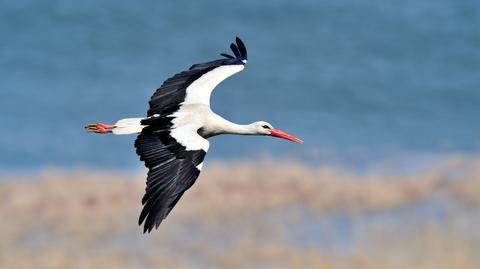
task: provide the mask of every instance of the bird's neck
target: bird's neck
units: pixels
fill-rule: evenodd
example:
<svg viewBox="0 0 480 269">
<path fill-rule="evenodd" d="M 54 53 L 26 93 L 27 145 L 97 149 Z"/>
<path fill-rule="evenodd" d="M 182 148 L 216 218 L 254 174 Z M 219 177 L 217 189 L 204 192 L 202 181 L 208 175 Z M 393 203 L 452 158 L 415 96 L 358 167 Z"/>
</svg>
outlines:
<svg viewBox="0 0 480 269">
<path fill-rule="evenodd" d="M 201 135 L 205 137 L 209 137 L 222 134 L 228 134 L 249 135 L 256 135 L 255 127 L 250 124 L 244 125 L 231 122 L 217 115 L 215 115 L 203 129 Z"/>
<path fill-rule="evenodd" d="M 221 131 L 222 134 L 228 134 L 247 135 L 252 135 L 256 134 L 255 130 L 253 129 L 251 125 L 247 124 L 247 125 L 238 124 L 231 122 L 229 122 L 229 124 L 224 125 Z"/>
</svg>

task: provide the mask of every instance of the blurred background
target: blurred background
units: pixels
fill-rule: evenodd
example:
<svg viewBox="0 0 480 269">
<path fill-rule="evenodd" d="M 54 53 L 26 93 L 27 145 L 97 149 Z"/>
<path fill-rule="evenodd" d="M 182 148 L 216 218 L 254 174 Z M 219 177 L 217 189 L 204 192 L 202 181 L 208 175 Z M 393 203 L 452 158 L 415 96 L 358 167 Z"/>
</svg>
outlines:
<svg viewBox="0 0 480 269">
<path fill-rule="evenodd" d="M 56 1 L 0 0 L 0 233 L 0 268 L 399 268 L 480 268 L 480 123 L 480 33 L 480 3 L 474 0 L 372 1 L 339 0 L 261 1 Z M 149 98 L 165 79 L 195 63 L 216 59 L 225 51 L 237 35 L 246 43 L 250 60 L 244 71 L 219 84 L 212 98 L 213 110 L 239 124 L 263 120 L 306 141 L 301 145 L 263 137 L 213 137 L 204 172 L 157 231 L 145 236 L 137 225 L 146 171 L 133 150 L 133 136 L 99 136 L 86 133 L 82 125 L 95 121 L 114 122 L 120 118 L 145 116 Z"/>
</svg>

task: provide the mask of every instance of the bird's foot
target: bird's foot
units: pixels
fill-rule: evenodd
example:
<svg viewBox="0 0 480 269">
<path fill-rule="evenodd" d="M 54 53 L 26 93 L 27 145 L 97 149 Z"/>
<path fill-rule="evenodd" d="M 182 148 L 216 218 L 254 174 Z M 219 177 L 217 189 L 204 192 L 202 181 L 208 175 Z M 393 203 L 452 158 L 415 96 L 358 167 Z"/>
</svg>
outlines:
<svg viewBox="0 0 480 269">
<path fill-rule="evenodd" d="M 116 126 L 114 125 L 110 125 L 102 123 L 98 123 L 94 124 L 88 124 L 83 127 L 89 132 L 97 133 L 102 134 L 111 133 L 112 131 Z"/>
</svg>

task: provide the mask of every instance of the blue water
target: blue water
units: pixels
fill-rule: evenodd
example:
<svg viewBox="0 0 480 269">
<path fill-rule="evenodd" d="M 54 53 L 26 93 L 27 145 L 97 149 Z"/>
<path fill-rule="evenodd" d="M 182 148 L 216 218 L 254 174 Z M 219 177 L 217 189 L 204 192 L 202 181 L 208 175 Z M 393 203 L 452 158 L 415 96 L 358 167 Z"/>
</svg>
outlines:
<svg viewBox="0 0 480 269">
<path fill-rule="evenodd" d="M 82 124 L 99 121 L 113 122 L 120 118 L 145 115 L 149 97 L 164 79 L 196 63 L 217 58 L 219 53 L 228 51 L 229 44 L 237 34 L 245 41 L 249 54 L 249 63 L 244 71 L 221 84 L 213 95 L 212 106 L 222 116 L 242 124 L 262 119 L 303 139 L 305 144 L 299 145 L 265 137 L 218 137 L 211 139 L 210 160 L 271 156 L 317 162 L 340 162 L 353 167 L 373 164 L 398 156 L 406 156 L 413 162 L 452 153 L 477 154 L 480 149 L 480 2 L 475 0 L 336 1 L 316 0 L 286 1 L 94 1 L 50 0 L 38 1 L 2 0 L 0 7 L 0 170 L 33 170 L 48 167 L 74 168 L 83 167 L 135 169 L 141 167 L 132 147 L 134 137 L 97 136 L 85 133 Z"/>
</svg>

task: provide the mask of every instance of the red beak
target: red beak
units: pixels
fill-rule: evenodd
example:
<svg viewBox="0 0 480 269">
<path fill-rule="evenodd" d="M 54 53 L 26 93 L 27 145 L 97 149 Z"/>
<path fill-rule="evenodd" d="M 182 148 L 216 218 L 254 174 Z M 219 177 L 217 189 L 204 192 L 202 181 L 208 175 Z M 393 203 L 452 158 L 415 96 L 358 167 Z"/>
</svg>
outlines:
<svg viewBox="0 0 480 269">
<path fill-rule="evenodd" d="M 276 129 L 272 129 L 270 135 L 276 137 L 277 137 L 288 140 L 294 142 L 299 143 L 303 143 L 303 141 L 302 140 L 284 132 L 280 130 Z"/>
</svg>

